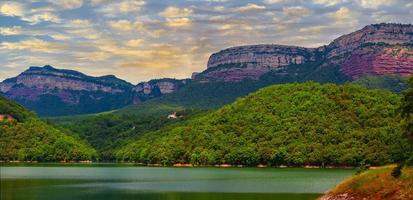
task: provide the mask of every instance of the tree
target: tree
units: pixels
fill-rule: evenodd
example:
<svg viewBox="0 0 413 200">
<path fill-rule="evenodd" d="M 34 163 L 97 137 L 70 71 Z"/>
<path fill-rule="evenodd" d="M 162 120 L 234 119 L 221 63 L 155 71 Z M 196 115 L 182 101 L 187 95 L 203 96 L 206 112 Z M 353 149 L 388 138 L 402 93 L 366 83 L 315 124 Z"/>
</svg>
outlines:
<svg viewBox="0 0 413 200">
<path fill-rule="evenodd" d="M 409 87 L 404 93 L 404 95 L 402 99 L 401 110 L 403 120 L 405 124 L 405 133 L 412 144 L 413 142 L 413 77 L 412 75 L 408 81 L 409 85 Z M 409 159 L 408 157 L 407 164 L 409 165 L 413 165 L 413 152 L 411 152 L 410 157 Z"/>
<path fill-rule="evenodd" d="M 404 92 L 404 96 L 402 99 L 402 116 L 405 121 L 406 125 L 406 133 L 412 143 L 413 141 L 413 77 L 412 75 L 408 81 L 409 85 L 409 88 Z"/>
</svg>

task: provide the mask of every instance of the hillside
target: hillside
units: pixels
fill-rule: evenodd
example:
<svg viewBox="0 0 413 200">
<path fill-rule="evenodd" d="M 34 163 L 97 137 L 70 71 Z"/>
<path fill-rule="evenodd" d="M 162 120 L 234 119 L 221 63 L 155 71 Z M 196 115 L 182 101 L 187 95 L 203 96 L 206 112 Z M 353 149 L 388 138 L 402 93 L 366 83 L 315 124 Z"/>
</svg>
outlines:
<svg viewBox="0 0 413 200">
<path fill-rule="evenodd" d="M 106 161 L 111 161 L 115 160 L 115 153 L 118 149 L 135 140 L 146 133 L 155 131 L 169 125 L 178 124 L 201 112 L 201 110 L 183 109 L 175 107 L 162 107 L 152 105 L 147 108 L 144 106 L 136 112 L 120 112 L 116 111 L 112 113 L 100 114 L 95 116 L 91 116 L 73 121 L 69 118 L 61 119 L 51 119 L 51 121 L 55 122 L 65 129 L 70 130 L 71 134 L 84 140 L 91 144 L 92 147 L 96 149 L 100 159 Z M 177 112 L 178 119 L 168 119 L 167 115 L 173 112 Z"/>
<path fill-rule="evenodd" d="M 3 120 L 0 124 L 0 161 L 13 161 L 17 160 L 22 161 L 73 161 L 92 160 L 96 158 L 96 151 L 85 143 L 73 137 L 69 136 L 65 133 L 42 121 L 37 119 L 36 115 L 28 111 L 21 106 L 2 97 L 0 97 L 0 115 L 5 115 L 10 116 L 15 120 Z"/>
<path fill-rule="evenodd" d="M 409 85 L 408 84 L 406 78 L 400 77 L 402 76 L 390 75 L 385 75 L 383 76 L 368 76 L 362 77 L 352 82 L 352 83 L 361 85 L 370 89 L 384 89 L 397 93 L 401 93 L 407 89 Z"/>
<path fill-rule="evenodd" d="M 156 163 L 168 165 L 175 163 L 188 163 L 205 165 L 220 164 L 238 164 L 252 166 L 259 164 L 300 166 L 307 165 L 314 165 L 357 166 L 361 163 L 376 165 L 381 165 L 394 162 L 398 155 L 411 151 L 407 141 L 401 137 L 402 129 L 399 116 L 396 112 L 400 100 L 399 96 L 383 90 L 369 90 L 363 87 L 348 84 L 341 86 L 330 84 L 323 85 L 312 82 L 298 84 L 290 84 L 270 86 L 228 105 L 216 111 L 192 118 L 182 125 L 167 127 L 155 132 L 146 134 L 135 142 L 121 149 L 117 154 L 118 160 L 148 163 Z"/>
<path fill-rule="evenodd" d="M 402 174 L 400 178 L 395 178 L 391 176 L 391 172 L 394 166 L 386 166 L 378 169 L 373 169 L 350 178 L 346 180 L 327 193 L 327 194 L 320 198 L 320 200 L 361 200 L 365 199 L 384 200 L 409 200 L 413 199 L 413 167 L 406 167 L 402 170 Z"/>
</svg>

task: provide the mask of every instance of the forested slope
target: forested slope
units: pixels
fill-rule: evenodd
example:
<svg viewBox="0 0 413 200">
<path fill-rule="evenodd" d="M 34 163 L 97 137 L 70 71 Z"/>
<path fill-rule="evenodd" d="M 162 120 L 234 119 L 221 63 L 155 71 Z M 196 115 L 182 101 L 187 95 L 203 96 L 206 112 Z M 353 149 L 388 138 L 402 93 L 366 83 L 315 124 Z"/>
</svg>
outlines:
<svg viewBox="0 0 413 200">
<path fill-rule="evenodd" d="M 149 107 L 143 107 L 136 112 L 125 110 L 125 112 L 122 111 L 92 116 L 71 123 L 67 121 L 68 119 L 59 122 L 62 127 L 70 131 L 74 135 L 89 142 L 97 151 L 100 159 L 107 161 L 111 161 L 115 160 L 115 153 L 118 149 L 135 140 L 146 133 L 155 131 L 172 124 L 181 123 L 191 117 L 201 112 L 200 110 L 184 109 L 177 107 L 165 107 L 152 105 Z M 177 112 L 178 119 L 168 119 L 167 115 L 173 112 Z"/>
<path fill-rule="evenodd" d="M 121 149 L 117 154 L 118 160 L 148 163 L 158 163 L 167 165 L 175 163 L 190 163 L 203 165 L 222 164 L 226 163 L 230 164 L 255 165 L 259 164 L 300 166 L 305 165 L 337 165 L 356 166 L 362 163 L 380 165 L 393 162 L 412 149 L 402 135 L 402 128 L 400 124 L 400 117 L 396 111 L 400 102 L 400 96 L 384 90 L 369 90 L 363 87 L 347 84 L 340 86 L 332 84 L 322 84 L 311 82 L 299 84 L 274 85 L 263 89 L 222 108 L 214 112 L 199 116 L 187 121 L 184 125 L 169 127 L 147 134 L 135 142 Z"/>
<path fill-rule="evenodd" d="M 6 116 L 11 116 L 15 120 L 4 120 L 0 122 L 0 160 L 5 161 L 11 161 L 15 160 L 26 161 L 72 161 L 91 160 L 96 158 L 96 151 L 92 148 L 78 139 L 71 137 L 50 125 L 38 119 L 35 114 L 31 113 L 21 106 L 8 100 L 3 97 L 0 97 L 0 114 Z"/>
</svg>

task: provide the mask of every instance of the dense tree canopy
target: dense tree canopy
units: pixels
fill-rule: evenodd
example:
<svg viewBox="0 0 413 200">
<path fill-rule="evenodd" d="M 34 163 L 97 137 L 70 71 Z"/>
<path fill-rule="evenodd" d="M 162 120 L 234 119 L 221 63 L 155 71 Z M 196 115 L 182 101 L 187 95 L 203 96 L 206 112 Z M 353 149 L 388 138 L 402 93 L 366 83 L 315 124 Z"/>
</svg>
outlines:
<svg viewBox="0 0 413 200">
<path fill-rule="evenodd" d="M 29 112 L 19 105 L 0 97 L 0 114 L 7 114 L 12 116 L 18 120 L 10 122 L 6 121 L 0 122 L 0 160 L 7 161 L 13 160 L 30 161 L 70 161 L 91 160 L 96 157 L 96 151 L 76 138 L 71 137 L 50 125 L 38 119 L 33 113 Z"/>
<path fill-rule="evenodd" d="M 101 160 L 110 161 L 116 160 L 114 153 L 119 148 L 136 139 L 145 133 L 158 130 L 165 126 L 183 121 L 201 111 L 189 109 L 185 110 L 183 108 L 172 106 L 159 106 L 147 104 L 135 109 L 124 109 L 112 113 L 100 114 L 95 116 L 91 116 L 81 119 L 76 119 L 76 116 L 71 118 L 69 117 L 50 119 L 68 130 L 73 134 L 87 141 L 96 149 Z M 178 119 L 168 119 L 167 115 L 175 111 L 179 117 Z"/>
<path fill-rule="evenodd" d="M 364 163 L 378 165 L 394 162 L 397 158 L 404 155 L 411 147 L 402 136 L 403 130 L 400 120 L 400 116 L 396 111 L 400 103 L 400 97 L 390 92 L 381 90 L 369 90 L 363 87 L 354 85 L 348 85 L 339 86 L 332 84 L 321 85 L 317 83 L 310 82 L 301 84 L 290 84 L 270 86 L 211 113 L 195 117 L 181 125 L 164 128 L 158 131 L 146 134 L 135 142 L 121 149 L 117 154 L 118 160 L 148 163 L 156 163 L 168 165 L 175 163 L 190 163 L 203 165 L 222 164 L 238 164 L 254 166 L 258 164 L 299 166 L 306 165 L 349 165 L 354 166 Z"/>
<path fill-rule="evenodd" d="M 19 121 L 23 121 L 27 119 L 35 117 L 35 114 L 26 110 L 24 107 L 18 104 L 12 102 L 1 96 L 0 97 L 0 114 L 8 114 L 12 116 L 17 120 Z"/>
<path fill-rule="evenodd" d="M 405 120 L 406 124 L 406 132 L 412 141 L 413 143 L 413 75 L 409 80 L 408 82 L 410 87 L 405 91 L 404 96 L 402 99 L 402 115 Z"/>
</svg>

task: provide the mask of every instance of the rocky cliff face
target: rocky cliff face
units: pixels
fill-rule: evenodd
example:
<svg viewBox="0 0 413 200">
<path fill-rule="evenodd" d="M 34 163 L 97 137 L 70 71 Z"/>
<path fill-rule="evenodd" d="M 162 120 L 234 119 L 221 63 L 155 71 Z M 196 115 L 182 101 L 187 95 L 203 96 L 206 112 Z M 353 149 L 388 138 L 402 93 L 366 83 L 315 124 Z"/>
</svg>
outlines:
<svg viewBox="0 0 413 200">
<path fill-rule="evenodd" d="M 133 90 L 138 93 L 149 94 L 160 91 L 158 92 L 161 94 L 168 94 L 173 92 L 177 90 L 181 87 L 186 84 L 188 80 L 167 79 L 159 79 L 157 80 L 152 80 L 148 82 L 142 82 L 135 86 Z"/>
<path fill-rule="evenodd" d="M 360 30 L 338 38 L 331 43 L 326 48 L 326 59 L 328 59 L 327 64 L 337 64 L 341 66 L 341 71 L 345 74 L 355 79 L 365 75 L 379 75 L 392 74 L 404 76 L 407 76 L 413 73 L 413 25 L 389 24 L 377 24 L 367 26 Z"/>
<path fill-rule="evenodd" d="M 326 47 L 327 49 L 327 53 L 326 57 L 329 59 L 342 56 L 342 57 L 346 57 L 347 54 L 353 54 L 353 51 L 360 48 L 367 44 L 375 44 L 380 45 L 384 44 L 391 45 L 413 43 L 413 25 L 393 24 L 375 24 L 367 26 L 362 29 L 346 35 L 340 37 L 336 39 Z"/>
<path fill-rule="evenodd" d="M 292 64 L 301 64 L 306 62 L 310 60 L 315 60 L 314 53 L 317 49 L 311 49 L 300 47 L 277 45 L 253 45 L 247 46 L 235 47 L 223 50 L 217 53 L 212 54 L 208 62 L 208 68 L 216 67 L 220 65 L 230 64 L 237 63 L 249 63 L 254 65 L 254 67 L 262 67 L 275 68 Z"/>
<path fill-rule="evenodd" d="M 76 71 L 56 69 L 51 66 L 46 66 L 42 67 L 31 67 L 27 70 L 16 77 L 8 79 L 0 83 L 0 93 L 10 99 L 14 100 L 35 111 L 42 116 L 53 116 L 77 114 L 91 113 L 105 111 L 119 108 L 134 103 L 136 104 L 165 94 L 173 92 L 186 83 L 185 80 L 164 79 L 151 81 L 139 84 L 135 86 L 112 75 L 99 77 L 91 77 Z"/>
<path fill-rule="evenodd" d="M 367 26 L 360 30 L 338 38 L 328 45 L 317 48 L 309 48 L 275 45 L 258 45 L 235 47 L 223 50 L 213 54 L 209 58 L 207 70 L 199 74 L 194 75 L 193 79 L 200 81 L 216 80 L 225 81 L 239 81 L 247 78 L 252 79 L 258 79 L 264 74 L 270 71 L 276 71 L 294 65 L 301 65 L 305 68 L 308 63 L 319 63 L 320 68 L 327 68 L 330 66 L 339 66 L 340 72 L 354 79 L 366 75 L 373 75 L 394 74 L 403 76 L 407 76 L 413 73 L 413 25 L 391 24 L 377 24 Z"/>
<path fill-rule="evenodd" d="M 302 64 L 316 60 L 318 50 L 314 49 L 299 47 L 279 45 L 252 45 L 248 46 L 235 47 L 223 50 L 217 53 L 212 54 L 208 62 L 207 70 L 203 73 L 199 74 L 202 76 L 195 75 L 194 78 L 219 80 L 230 81 L 239 81 L 248 78 L 253 79 L 257 79 L 262 75 L 271 70 L 294 64 L 295 65 Z"/>
<path fill-rule="evenodd" d="M 400 75 L 406 77 L 413 73 L 413 48 L 408 46 L 400 45 L 378 46 L 373 45 L 364 47 L 355 50 L 341 62 L 341 69 L 343 73 L 356 79 L 367 74 L 370 75 L 381 75 L 392 74 Z"/>
<path fill-rule="evenodd" d="M 113 76 L 92 77 L 72 70 L 66 70 L 56 69 L 51 66 L 45 66 L 43 67 L 31 67 L 27 70 L 16 77 L 8 79 L 0 83 L 0 90 L 3 95 L 24 105 L 30 109 L 37 111 L 39 115 L 46 116 L 73 114 L 78 114 L 104 111 L 108 109 L 114 109 L 131 103 L 131 90 L 133 85 Z"/>
<path fill-rule="evenodd" d="M 136 104 L 149 99 L 159 97 L 163 95 L 172 93 L 176 91 L 185 85 L 191 80 L 187 79 L 181 80 L 166 78 L 162 79 L 151 80 L 147 82 L 142 82 L 136 85 L 132 90 L 134 94 L 134 99 L 133 103 Z"/>
<path fill-rule="evenodd" d="M 63 102 L 71 104 L 79 104 L 79 96 L 71 92 L 79 92 L 106 93 L 111 95 L 115 95 L 119 93 L 126 93 L 132 85 L 117 78 L 108 76 L 102 77 L 90 77 L 75 71 L 67 70 L 59 70 L 49 66 L 45 66 L 43 67 L 32 67 L 15 78 L 8 79 L 1 83 L 0 84 L 0 91 L 12 99 L 23 99 L 32 101 L 36 101 L 43 95 L 51 94 L 60 97 Z M 99 97 L 90 96 L 94 98 L 98 99 Z"/>
</svg>

